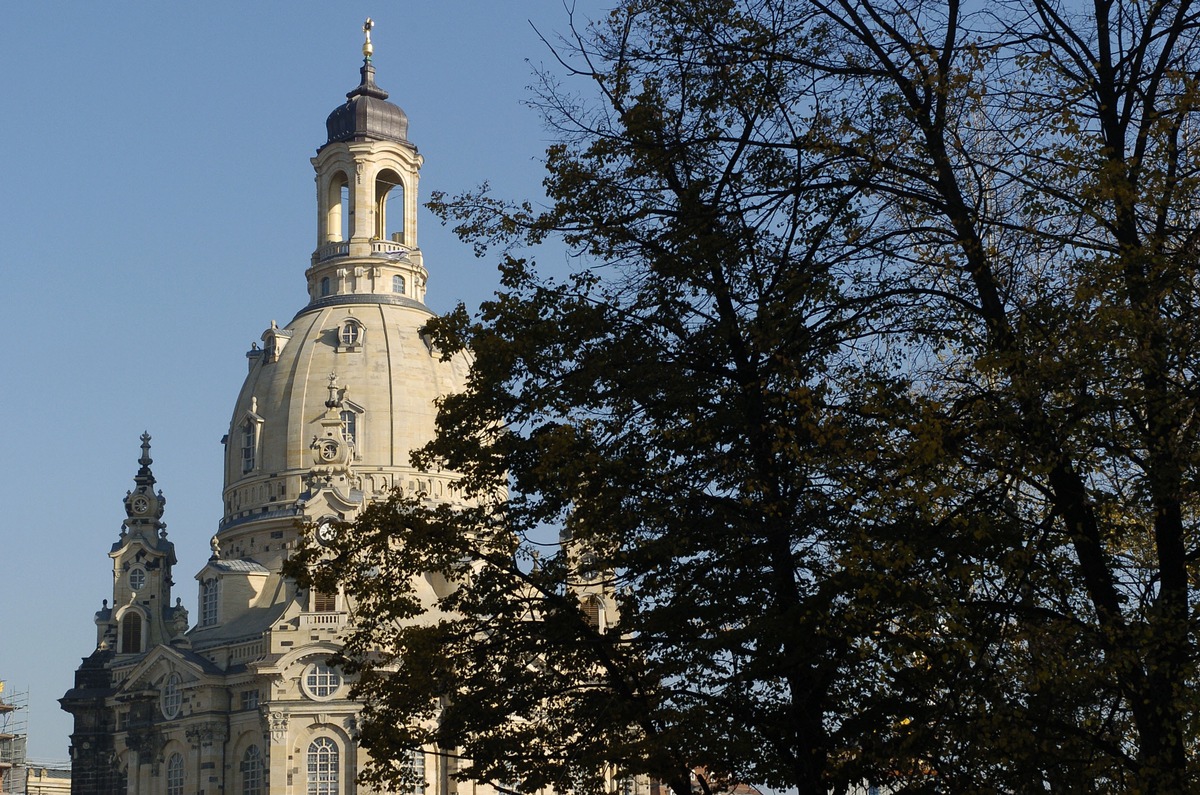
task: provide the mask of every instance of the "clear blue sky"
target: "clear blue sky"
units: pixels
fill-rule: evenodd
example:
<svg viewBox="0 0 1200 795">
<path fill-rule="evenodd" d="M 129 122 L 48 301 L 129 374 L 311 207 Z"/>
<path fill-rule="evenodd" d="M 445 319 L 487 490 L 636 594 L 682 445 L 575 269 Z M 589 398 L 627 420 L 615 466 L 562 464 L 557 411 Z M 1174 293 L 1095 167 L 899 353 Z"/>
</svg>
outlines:
<svg viewBox="0 0 1200 795">
<path fill-rule="evenodd" d="M 66 760 L 70 721 L 57 705 L 81 659 L 95 648 L 94 613 L 111 594 L 110 545 L 117 539 L 144 429 L 153 435 L 154 471 L 168 501 L 164 518 L 179 558 L 175 590 L 196 616 L 196 581 L 221 513 L 221 439 L 247 366 L 244 354 L 274 318 L 283 326 L 305 302 L 303 274 L 316 241 L 312 156 L 325 139 L 324 119 L 357 83 L 363 18 L 373 16 L 377 81 L 410 116 L 410 137 L 425 157 L 421 189 L 459 192 L 488 180 L 501 196 L 540 196 L 541 155 L 549 138 L 537 113 L 525 107 L 532 66 L 553 62 L 530 23 L 548 35 L 568 28 L 563 0 L 419 0 L 383 2 L 74 2 L 6 3 L 0 33 L 0 151 L 3 155 L 0 208 L 0 268 L 7 342 L 3 365 L 4 444 L 0 445 L 0 496 L 5 507 L 0 552 L 0 675 L 10 691 L 29 690 L 29 752 L 38 761 Z M 485 299 L 497 283 L 494 262 L 478 259 L 425 212 L 418 235 L 430 275 L 428 299 L 435 311 Z M 576 14 L 593 17 L 604 3 L 580 0 Z"/>
</svg>

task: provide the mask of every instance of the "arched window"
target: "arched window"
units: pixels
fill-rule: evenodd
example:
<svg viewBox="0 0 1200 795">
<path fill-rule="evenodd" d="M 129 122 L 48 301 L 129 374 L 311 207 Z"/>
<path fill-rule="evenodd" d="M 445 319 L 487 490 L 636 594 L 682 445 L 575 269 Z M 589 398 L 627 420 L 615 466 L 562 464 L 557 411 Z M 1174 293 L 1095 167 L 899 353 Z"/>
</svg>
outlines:
<svg viewBox="0 0 1200 795">
<path fill-rule="evenodd" d="M 340 186 L 339 195 L 339 205 L 341 213 L 340 238 L 343 241 L 347 241 L 351 238 L 353 231 L 353 209 L 351 205 L 351 198 L 348 184 L 344 183 Z"/>
<path fill-rule="evenodd" d="M 173 753 L 169 758 L 167 763 L 166 778 L 166 795 L 183 795 L 184 783 L 184 759 L 181 753 Z"/>
<path fill-rule="evenodd" d="M 121 621 L 121 644 L 120 652 L 125 653 L 137 653 L 142 651 L 142 628 L 143 624 L 141 615 L 131 611 L 124 616 Z"/>
<path fill-rule="evenodd" d="M 405 243 L 405 194 L 402 179 L 394 170 L 384 170 L 377 175 L 375 192 L 376 210 L 376 225 L 375 236 L 380 239 L 387 239 L 397 243 Z"/>
<path fill-rule="evenodd" d="M 200 626 L 207 626 L 216 625 L 218 617 L 219 593 L 219 581 L 215 578 L 210 578 L 202 581 L 200 595 Z"/>
<path fill-rule="evenodd" d="M 409 795 L 420 795 L 426 790 L 425 771 L 425 755 L 423 749 L 416 749 L 409 754 L 408 769 L 405 773 L 406 778 L 410 778 L 411 784 L 404 790 Z"/>
<path fill-rule="evenodd" d="M 603 618 L 603 603 L 600 597 L 592 595 L 584 598 L 582 605 L 587 622 L 594 628 L 601 631 L 605 629 Z"/>
<path fill-rule="evenodd" d="M 307 795 L 336 795 L 339 791 L 339 758 L 337 745 L 329 737 L 318 737 L 309 746 L 307 756 Z"/>
<path fill-rule="evenodd" d="M 323 277 L 320 282 L 320 297 L 326 297 L 330 295 L 331 292 L 330 277 Z"/>
<path fill-rule="evenodd" d="M 344 173 L 339 172 L 331 177 L 325 202 L 326 206 L 324 237 L 324 242 L 347 241 L 350 237 L 350 223 L 352 212 L 348 179 Z"/>
<path fill-rule="evenodd" d="M 406 281 L 404 275 L 393 275 L 392 288 L 394 293 L 402 294 L 406 294 Z"/>
<path fill-rule="evenodd" d="M 244 753 L 241 764 L 242 784 L 241 795 L 262 795 L 264 791 L 264 762 L 262 754 L 257 745 L 250 745 Z"/>
</svg>

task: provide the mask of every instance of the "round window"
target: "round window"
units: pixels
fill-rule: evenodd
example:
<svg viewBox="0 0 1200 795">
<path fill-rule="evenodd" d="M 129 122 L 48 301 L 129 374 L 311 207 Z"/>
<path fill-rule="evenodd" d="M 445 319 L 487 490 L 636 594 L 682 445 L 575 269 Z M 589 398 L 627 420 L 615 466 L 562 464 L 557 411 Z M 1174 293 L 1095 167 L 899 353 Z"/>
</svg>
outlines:
<svg viewBox="0 0 1200 795">
<path fill-rule="evenodd" d="M 342 683 L 341 677 L 338 673 L 323 662 L 318 662 L 309 665 L 305 670 L 301 683 L 303 690 L 308 697 L 317 700 L 324 700 L 332 698 Z"/>
<path fill-rule="evenodd" d="M 176 718 L 181 710 L 182 696 L 179 686 L 181 677 L 176 673 L 172 673 L 167 678 L 162 691 L 160 705 L 163 716 L 168 720 Z"/>
<path fill-rule="evenodd" d="M 362 334 L 362 330 L 360 325 L 353 321 L 348 321 L 344 323 L 341 332 L 341 341 L 343 345 L 350 346 L 360 343 Z"/>
<path fill-rule="evenodd" d="M 129 582 L 130 588 L 134 591 L 139 591 L 144 587 L 146 579 L 146 574 L 144 570 L 140 568 L 134 568 L 129 573 Z"/>
</svg>

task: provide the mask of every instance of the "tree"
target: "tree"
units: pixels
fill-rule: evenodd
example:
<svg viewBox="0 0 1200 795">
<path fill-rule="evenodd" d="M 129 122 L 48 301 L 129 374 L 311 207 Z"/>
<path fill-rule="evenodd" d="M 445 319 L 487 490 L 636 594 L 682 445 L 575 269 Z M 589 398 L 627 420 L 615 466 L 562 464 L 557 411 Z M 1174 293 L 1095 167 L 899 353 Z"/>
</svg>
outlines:
<svg viewBox="0 0 1200 795">
<path fill-rule="evenodd" d="M 561 284 L 543 280 L 522 260 L 505 261 L 502 293 L 472 322 L 463 311 L 432 323 L 429 331 L 448 356 L 468 347 L 475 357 L 467 393 L 443 400 L 437 441 L 419 455 L 420 463 L 462 473 L 460 485 L 472 508 L 427 512 L 418 504 L 389 504 L 368 512 L 315 576 L 341 582 L 358 603 L 358 629 L 344 653 L 365 705 L 362 743 L 388 760 L 391 748 L 427 743 L 462 751 L 464 775 L 535 788 L 599 790 L 606 775 L 648 774 L 686 795 L 698 765 L 723 777 L 824 793 L 829 770 L 859 745 L 825 717 L 839 710 L 859 650 L 845 628 L 847 573 L 841 558 L 858 529 L 850 520 L 846 450 L 870 445 L 845 406 L 882 398 L 856 382 L 860 368 L 847 349 L 879 310 L 859 297 L 856 187 L 797 193 L 792 187 L 824 154 L 747 144 L 801 132 L 804 78 L 769 53 L 740 64 L 711 59 L 712 46 L 668 9 L 632 9 L 593 31 L 611 72 L 592 71 L 608 104 L 605 116 L 561 105 L 561 124 L 589 123 L 577 145 L 555 146 L 547 157 L 553 209 L 537 219 L 478 197 L 454 206 L 478 235 L 520 233 L 524 242 L 557 231 L 595 263 Z M 730 3 L 703 3 L 691 8 L 735 40 L 760 40 L 770 20 L 736 15 Z M 419 613 L 419 597 L 405 584 L 431 570 L 448 576 L 438 624 L 393 624 Z M 570 540 L 533 559 L 546 526 L 563 527 Z M 604 622 L 589 622 L 581 599 L 602 599 Z"/>
<path fill-rule="evenodd" d="M 480 249 L 505 251 L 502 291 L 473 318 L 462 308 L 428 327 L 447 356 L 469 348 L 475 357 L 467 392 L 442 401 L 438 439 L 415 460 L 458 472 L 467 508 L 397 500 L 369 510 L 330 552 L 302 557 L 324 588 L 339 582 L 357 602 L 360 620 L 344 654 L 365 705 L 363 742 L 376 756 L 375 781 L 394 775 L 393 750 L 429 742 L 462 753 L 462 776 L 593 792 L 626 775 L 650 774 L 684 795 L 697 766 L 706 792 L 728 778 L 825 793 L 868 779 L 907 791 L 1188 791 L 1196 779 L 1196 295 L 1197 175 L 1192 118 L 1196 109 L 1197 23 L 1191 4 L 1097 2 L 1085 14 L 1045 1 L 968 13 L 960 5 L 822 0 L 626 0 L 563 47 L 563 64 L 595 88 L 592 102 L 547 79 L 538 98 L 562 138 L 547 154 L 548 211 L 500 202 L 485 193 L 433 202 Z M 575 274 L 555 282 L 509 247 L 534 244 L 558 234 L 580 255 Z M 412 584 L 436 571 L 437 620 L 416 621 L 426 606 Z M 546 543 L 545 528 L 562 528 L 563 543 Z"/>
<path fill-rule="evenodd" d="M 1044 1 L 1000 15 L 968 16 L 953 2 L 941 11 L 846 2 L 819 6 L 838 38 L 832 56 L 810 62 L 844 89 L 849 78 L 857 95 L 839 108 L 847 123 L 824 142 L 847 156 L 897 226 L 895 260 L 915 263 L 904 278 L 928 295 L 929 327 L 941 330 L 927 337 L 950 365 L 929 392 L 957 405 L 973 400 L 985 410 L 957 423 L 957 463 L 1011 491 L 1016 542 L 1029 551 L 1009 573 L 981 577 L 976 592 L 1000 584 L 1008 596 L 988 620 L 1012 622 L 1022 653 L 1006 698 L 983 703 L 1026 725 L 1032 741 L 1027 769 L 1014 774 L 1052 780 L 1064 768 L 1103 787 L 1155 792 L 1183 792 L 1195 785 L 1195 543 L 1194 522 L 1195 422 L 1196 168 L 1194 131 L 1197 19 L 1190 3 L 1095 3 L 1085 11 Z M 1064 760 L 1046 753 L 1059 743 L 1073 751 Z"/>
</svg>

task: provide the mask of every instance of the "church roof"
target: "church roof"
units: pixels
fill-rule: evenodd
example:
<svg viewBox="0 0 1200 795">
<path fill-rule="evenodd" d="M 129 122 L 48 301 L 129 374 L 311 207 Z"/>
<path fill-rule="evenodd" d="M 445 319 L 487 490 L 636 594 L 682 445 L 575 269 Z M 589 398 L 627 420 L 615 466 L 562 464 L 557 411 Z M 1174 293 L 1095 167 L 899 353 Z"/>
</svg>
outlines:
<svg viewBox="0 0 1200 795">
<path fill-rule="evenodd" d="M 270 570 L 261 564 L 249 559 L 231 559 L 227 560 L 210 560 L 207 567 L 227 572 L 270 574 Z"/>
<path fill-rule="evenodd" d="M 263 607 L 252 607 L 230 620 L 218 624 L 194 626 L 186 635 L 197 648 L 207 648 L 233 642 L 238 642 L 260 636 L 267 630 L 285 613 L 290 604 L 289 602 L 271 604 Z"/>
<path fill-rule="evenodd" d="M 408 117 L 399 106 L 387 101 L 388 93 L 374 83 L 375 68 L 368 58 L 360 69 L 361 79 L 360 85 L 347 94 L 347 102 L 333 111 L 326 120 L 328 143 L 370 140 L 390 140 L 407 143 Z"/>
</svg>

